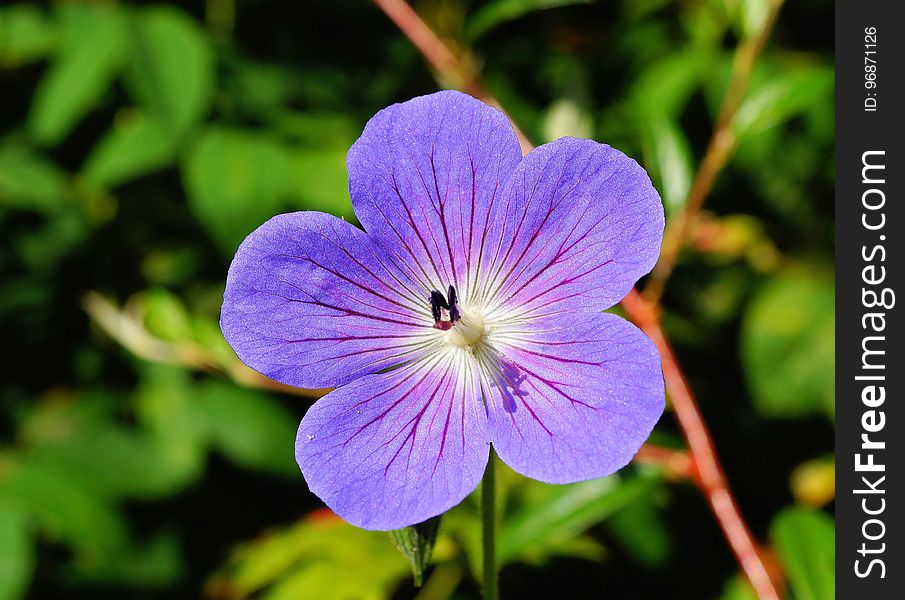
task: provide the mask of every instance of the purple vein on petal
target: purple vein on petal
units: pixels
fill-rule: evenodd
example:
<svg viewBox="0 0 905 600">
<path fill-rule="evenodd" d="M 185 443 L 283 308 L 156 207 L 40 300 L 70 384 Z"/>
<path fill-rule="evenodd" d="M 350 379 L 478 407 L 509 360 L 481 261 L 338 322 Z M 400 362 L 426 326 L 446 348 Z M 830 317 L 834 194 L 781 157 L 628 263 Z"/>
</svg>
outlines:
<svg viewBox="0 0 905 600">
<path fill-rule="evenodd" d="M 338 514 L 354 524 L 371 529 L 391 529 L 427 519 L 446 510 L 463 499 L 477 485 L 486 463 L 488 450 L 485 415 L 468 370 L 461 363 L 462 354 L 448 351 L 420 360 L 390 372 L 367 376 L 330 393 L 312 407 L 300 426 L 296 449 L 297 458 L 310 487 Z"/>
</svg>

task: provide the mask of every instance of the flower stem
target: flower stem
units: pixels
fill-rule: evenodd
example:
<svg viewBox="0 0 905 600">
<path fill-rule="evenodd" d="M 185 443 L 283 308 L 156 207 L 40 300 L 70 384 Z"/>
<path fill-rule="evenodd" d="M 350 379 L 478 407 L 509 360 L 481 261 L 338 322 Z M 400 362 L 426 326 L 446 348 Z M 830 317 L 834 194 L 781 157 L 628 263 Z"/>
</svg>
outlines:
<svg viewBox="0 0 905 600">
<path fill-rule="evenodd" d="M 496 559 L 496 522 L 495 507 L 496 503 L 495 486 L 495 468 L 496 456 L 492 447 L 482 483 L 481 505 L 482 527 L 483 575 L 483 595 L 485 600 L 498 600 L 497 564 Z"/>
</svg>

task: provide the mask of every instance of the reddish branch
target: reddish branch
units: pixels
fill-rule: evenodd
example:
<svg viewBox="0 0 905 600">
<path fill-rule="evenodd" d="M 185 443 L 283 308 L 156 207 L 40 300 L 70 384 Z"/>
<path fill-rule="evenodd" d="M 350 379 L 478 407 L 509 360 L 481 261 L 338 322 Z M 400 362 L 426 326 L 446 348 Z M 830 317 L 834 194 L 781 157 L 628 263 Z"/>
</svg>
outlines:
<svg viewBox="0 0 905 600">
<path fill-rule="evenodd" d="M 655 463 L 663 467 L 668 476 L 692 479 L 703 493 L 741 568 L 761 600 L 779 600 L 780 594 L 765 565 L 760 550 L 733 497 L 705 422 L 660 323 L 658 305 L 644 300 L 637 291 L 633 290 L 621 303 L 629 316 L 655 343 L 661 355 L 666 387 L 690 453 L 645 445 L 635 458 L 637 462 Z M 711 143 L 720 152 L 707 152 L 716 155 L 705 158 L 692 188 L 688 214 L 683 213 L 682 222 L 672 227 L 674 240 L 680 241 L 687 232 L 688 224 L 708 194 L 714 180 L 729 154 L 732 143 L 727 137 L 733 116 L 741 101 L 755 60 L 765 41 L 781 0 L 771 0 L 769 14 L 760 33 L 737 51 L 733 79 Z M 475 74 L 468 71 L 452 52 L 404 0 L 373 0 L 409 39 L 444 80 L 495 106 L 500 105 L 483 87 Z M 523 150 L 527 152 L 533 146 L 516 127 Z M 680 243 L 674 251 L 670 245 L 667 263 L 670 271 Z"/>
<path fill-rule="evenodd" d="M 769 574 L 759 548 L 739 509 L 730 489 L 717 455 L 712 439 L 696 401 L 660 323 L 657 309 L 633 289 L 621 304 L 630 318 L 650 337 L 657 347 L 661 356 L 666 388 L 672 405 L 693 460 L 693 473 L 697 484 L 707 499 L 712 511 L 741 567 L 760 599 L 779 599 L 780 595 Z"/>
<path fill-rule="evenodd" d="M 650 464 L 658 466 L 668 480 L 676 481 L 689 480 L 697 481 L 698 475 L 693 461 L 687 451 L 666 448 L 647 443 L 636 454 L 633 461 L 640 464 Z"/>
<path fill-rule="evenodd" d="M 497 100 L 485 89 L 479 78 L 458 59 L 449 48 L 427 25 L 410 5 L 403 0 L 372 0 L 376 5 L 386 14 L 424 57 L 444 82 L 451 87 L 462 90 L 501 110 L 504 110 Z M 513 127 L 523 152 L 527 154 L 534 146 L 513 121 Z"/>
<path fill-rule="evenodd" d="M 474 89 L 479 87 L 473 77 L 469 77 L 460 67 L 460 63 L 452 52 L 425 23 L 410 5 L 401 0 L 372 0 L 383 11 L 406 36 L 424 57 L 433 68 L 447 78 L 454 77 L 459 80 L 457 87 L 461 87 L 470 93 L 477 91 L 476 97 L 485 97 L 483 90 Z"/>
<path fill-rule="evenodd" d="M 755 64 L 771 32 L 783 0 L 767 0 L 767 13 L 758 30 L 739 44 L 735 51 L 729 84 L 712 134 L 681 211 L 669 223 L 665 233 L 659 260 L 650 277 L 650 282 L 644 291 L 645 297 L 654 303 L 658 302 L 693 225 L 720 172 L 730 157 L 736 145 L 734 125 L 736 115 L 745 97 Z"/>
</svg>

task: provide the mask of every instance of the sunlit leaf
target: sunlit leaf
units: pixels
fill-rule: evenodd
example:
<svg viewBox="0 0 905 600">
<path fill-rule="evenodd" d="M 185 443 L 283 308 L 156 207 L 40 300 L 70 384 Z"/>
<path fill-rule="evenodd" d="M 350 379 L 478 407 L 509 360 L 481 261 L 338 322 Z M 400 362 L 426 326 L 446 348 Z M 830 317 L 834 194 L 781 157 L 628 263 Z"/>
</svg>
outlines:
<svg viewBox="0 0 905 600">
<path fill-rule="evenodd" d="M 630 92 L 631 104 L 633 108 L 642 119 L 653 118 L 660 116 L 676 118 L 700 83 L 702 75 L 710 65 L 710 54 L 696 48 L 678 52 L 648 66 L 633 83 Z"/>
<path fill-rule="evenodd" d="M 136 393 L 136 412 L 140 422 L 160 447 L 160 469 L 189 482 L 200 474 L 204 463 L 206 445 L 205 432 L 198 421 L 194 405 L 193 390 L 187 372 L 179 368 L 148 365 L 143 372 L 143 383 Z"/>
<path fill-rule="evenodd" d="M 665 524 L 659 512 L 648 494 L 627 505 L 607 521 L 607 527 L 619 540 L 622 545 L 638 560 L 645 564 L 654 566 L 663 564 L 669 559 L 670 551 L 670 541 Z"/>
<path fill-rule="evenodd" d="M 110 5 L 67 4 L 58 9 L 62 33 L 62 39 L 50 67 L 37 86 L 28 123 L 30 132 L 36 141 L 50 145 L 58 143 L 85 114 L 96 104 L 111 82 L 126 54 L 126 33 L 121 15 Z"/>
<path fill-rule="evenodd" d="M 299 150 L 294 153 L 292 169 L 293 182 L 289 192 L 299 209 L 324 211 L 339 216 L 354 217 L 348 190 L 348 182 L 345 158 L 346 148 L 335 150 Z"/>
<path fill-rule="evenodd" d="M 683 207 L 689 193 L 694 172 L 694 163 L 689 144 L 684 134 L 673 119 L 663 116 L 651 117 L 646 123 L 650 130 L 651 144 L 660 184 L 659 188 L 667 211 L 674 213 Z"/>
<path fill-rule="evenodd" d="M 218 381 L 211 381 L 197 387 L 194 392 L 192 408 L 201 427 L 215 448 L 238 464 L 249 468 L 297 478 L 299 474 L 294 458 L 294 442 L 298 423 L 296 418 L 278 403 L 277 399 L 264 394 Z"/>
<path fill-rule="evenodd" d="M 192 319 L 192 330 L 194 339 L 212 356 L 221 363 L 229 365 L 235 363 L 239 360 L 235 353 L 226 341 L 216 319 L 202 316 Z"/>
<path fill-rule="evenodd" d="M 167 448 L 144 430 L 117 422 L 115 414 L 116 403 L 122 400 L 103 394 L 81 393 L 77 395 L 52 394 L 42 400 L 21 422 L 20 432 L 28 448 L 21 453 L 21 460 L 33 470 L 39 470 L 50 477 L 78 480 L 81 490 L 95 497 L 110 499 L 160 497 L 174 492 L 187 483 L 185 471 L 169 461 Z"/>
<path fill-rule="evenodd" d="M 85 490 L 97 495 L 113 499 L 162 497 L 175 492 L 188 482 L 185 471 L 175 467 L 167 458 L 166 449 L 158 442 L 140 432 L 109 424 L 105 426 L 96 425 L 65 440 L 34 449 L 30 454 L 29 464 L 46 472 L 62 476 L 76 476 Z"/>
<path fill-rule="evenodd" d="M 723 590 L 720 600 L 758 600 L 757 595 L 747 580 L 741 575 L 736 575 L 729 580 Z"/>
<path fill-rule="evenodd" d="M 764 28 L 771 4 L 776 0 L 735 0 L 726 4 L 730 9 L 730 16 L 738 36 L 744 38 L 755 36 Z"/>
<path fill-rule="evenodd" d="M 319 510 L 292 526 L 268 534 L 239 548 L 226 568 L 209 583 L 209 588 L 229 590 L 231 596 L 243 598 L 262 591 L 265 598 L 301 598 L 316 597 L 323 600 L 372 599 L 377 600 L 388 597 L 389 593 L 409 571 L 406 561 L 392 546 L 385 533 L 362 530 L 347 524 L 329 511 Z"/>
<path fill-rule="evenodd" d="M 157 119 L 138 113 L 131 113 L 116 119 L 112 128 L 98 143 L 89 155 L 82 169 L 82 176 L 88 181 L 102 188 L 110 188 L 165 166 L 172 160 L 174 149 L 173 141 Z"/>
<path fill-rule="evenodd" d="M 18 66 L 44 57 L 54 49 L 59 39 L 59 32 L 56 26 L 38 6 L 27 4 L 16 4 L 0 8 L 0 66 L 9 68 Z"/>
<path fill-rule="evenodd" d="M 835 598 L 835 529 L 833 519 L 820 511 L 795 507 L 784 510 L 774 520 L 771 526 L 771 535 L 781 558 L 796 600 L 831 600 Z"/>
<path fill-rule="evenodd" d="M 87 561 L 76 566 L 70 577 L 79 582 L 96 582 L 146 588 L 163 588 L 176 582 L 184 572 L 184 560 L 181 555 L 180 542 L 175 533 L 167 532 L 156 536 L 147 543 L 129 545 L 107 557 L 103 561 L 91 562 Z"/>
<path fill-rule="evenodd" d="M 189 206 L 198 219 L 225 251 L 232 254 L 247 234 L 278 212 L 290 193 L 290 184 L 297 175 L 291 155 L 282 145 L 265 137 L 243 131 L 227 129 L 211 129 L 206 132 L 190 152 L 184 165 L 183 175 L 189 195 Z M 311 185 L 317 184 L 317 180 L 310 180 Z"/>
<path fill-rule="evenodd" d="M 592 0 L 494 0 L 479 9 L 468 21 L 466 32 L 467 37 L 472 40 L 477 39 L 495 27 L 505 22 L 514 20 L 535 11 L 577 4 L 587 4 Z"/>
<path fill-rule="evenodd" d="M 567 136 L 585 138 L 593 137 L 594 127 L 592 118 L 575 100 L 568 98 L 562 98 L 550 105 L 543 116 L 541 127 L 543 133 L 544 141 L 552 141 Z"/>
<path fill-rule="evenodd" d="M 152 7 L 136 13 L 130 28 L 131 58 L 126 75 L 130 91 L 147 114 L 157 119 L 169 135 L 174 137 L 183 133 L 207 111 L 212 95 L 214 79 L 214 66 L 213 55 L 206 35 L 196 22 L 182 11 L 171 7 Z"/>
<path fill-rule="evenodd" d="M 165 289 L 157 288 L 143 293 L 141 297 L 143 308 L 143 323 L 149 332 L 156 337 L 167 341 L 186 342 L 192 339 L 192 328 L 190 316 L 184 304 L 180 298 Z"/>
<path fill-rule="evenodd" d="M 657 480 L 651 476 L 638 477 L 622 480 L 617 475 L 564 486 L 544 486 L 543 490 L 538 490 L 531 502 L 506 518 L 505 527 L 501 529 L 498 542 L 498 553 L 502 562 L 511 561 L 530 548 L 547 540 L 568 539 L 579 534 L 592 525 L 601 521 L 651 491 Z"/>
<path fill-rule="evenodd" d="M 21 507 L 5 502 L 0 487 L 0 550 L 0 600 L 17 600 L 25 597 L 35 561 L 33 544 L 27 512 Z"/>
<path fill-rule="evenodd" d="M 29 149 L 9 144 L 0 147 L 0 207 L 8 207 L 47 212 L 57 209 L 67 198 L 67 178 L 65 173 L 50 161 Z"/>
<path fill-rule="evenodd" d="M 360 126 L 346 114 L 335 112 L 304 112 L 289 110 L 277 110 L 266 114 L 267 118 L 272 127 L 284 135 L 298 141 L 308 147 L 326 150 L 335 155 L 342 154 L 344 172 L 345 153 L 360 133 Z"/>
<path fill-rule="evenodd" d="M 257 117 L 263 111 L 274 110 L 285 105 L 298 96 L 305 76 L 302 72 L 275 64 L 248 60 L 236 60 L 230 62 L 230 75 L 224 83 L 230 90 L 231 94 L 242 109 Z"/>
<path fill-rule="evenodd" d="M 125 542 L 126 526 L 120 514 L 104 499 L 93 494 L 84 487 L 77 473 L 63 473 L 41 469 L 40 465 L 26 463 L 17 464 L 0 485 L 0 496 L 29 512 L 43 532 L 54 538 L 86 551 L 110 553 Z"/>
<path fill-rule="evenodd" d="M 821 412 L 833 416 L 835 395 L 833 378 L 826 375 L 833 373 L 835 361 L 834 330 L 835 298 L 832 277 L 823 277 L 813 270 L 793 269 L 782 273 L 766 284 L 750 302 L 743 320 L 741 338 L 741 352 L 748 382 L 757 410 L 766 416 L 792 418 Z"/>
<path fill-rule="evenodd" d="M 264 597 L 268 600 L 293 600 L 314 597 L 330 600 L 343 600 L 349 598 L 364 600 L 383 600 L 388 597 L 385 591 L 372 587 L 371 583 L 357 575 L 351 578 L 343 566 L 328 562 L 313 564 L 297 571 L 276 583 Z"/>
<path fill-rule="evenodd" d="M 740 107 L 733 122 L 733 127 L 739 139 L 782 122 L 797 114 L 809 109 L 816 104 L 831 102 L 833 91 L 834 74 L 831 66 L 815 66 L 782 73 L 775 73 L 756 84 Z"/>
</svg>

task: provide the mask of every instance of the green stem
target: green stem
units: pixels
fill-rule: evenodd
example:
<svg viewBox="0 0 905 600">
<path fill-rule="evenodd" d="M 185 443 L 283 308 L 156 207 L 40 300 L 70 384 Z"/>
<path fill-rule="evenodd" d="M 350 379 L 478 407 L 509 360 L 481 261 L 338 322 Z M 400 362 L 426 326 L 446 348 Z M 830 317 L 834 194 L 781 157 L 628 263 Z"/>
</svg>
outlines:
<svg viewBox="0 0 905 600">
<path fill-rule="evenodd" d="M 495 467 L 496 457 L 492 447 L 482 483 L 481 506 L 482 526 L 483 574 L 483 594 L 485 600 L 499 600 L 497 575 L 496 544 L 495 536 L 496 528 L 495 507 L 496 503 L 495 492 Z"/>
</svg>

